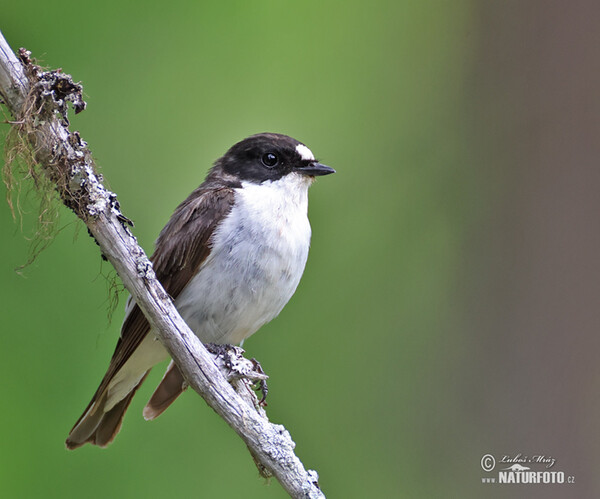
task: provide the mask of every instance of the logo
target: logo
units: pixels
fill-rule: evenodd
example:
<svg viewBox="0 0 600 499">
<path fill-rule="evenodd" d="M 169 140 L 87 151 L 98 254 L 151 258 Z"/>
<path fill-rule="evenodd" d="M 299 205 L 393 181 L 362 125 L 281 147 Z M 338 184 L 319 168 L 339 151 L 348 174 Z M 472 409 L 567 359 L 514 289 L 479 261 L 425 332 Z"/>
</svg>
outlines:
<svg viewBox="0 0 600 499">
<path fill-rule="evenodd" d="M 487 454 L 482 457 L 481 462 L 481 466 L 484 471 L 489 472 L 493 470 L 496 464 L 496 462 L 494 456 L 490 454 Z"/>
<path fill-rule="evenodd" d="M 484 454 L 481 459 L 480 465 L 486 475 L 482 477 L 482 483 L 489 484 L 571 484 L 575 483 L 575 477 L 555 468 L 557 460 L 554 457 L 541 454 L 534 454 L 530 456 L 519 453 L 515 455 L 501 455 L 498 460 L 493 454 Z"/>
</svg>

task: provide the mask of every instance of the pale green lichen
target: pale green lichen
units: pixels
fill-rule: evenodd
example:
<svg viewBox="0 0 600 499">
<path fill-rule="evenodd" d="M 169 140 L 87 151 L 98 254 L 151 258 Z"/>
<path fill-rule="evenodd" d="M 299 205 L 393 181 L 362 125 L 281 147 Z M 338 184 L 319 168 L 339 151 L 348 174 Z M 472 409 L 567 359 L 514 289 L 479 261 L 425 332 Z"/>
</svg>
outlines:
<svg viewBox="0 0 600 499">
<path fill-rule="evenodd" d="M 36 217 L 31 233 L 25 236 L 30 241 L 27 259 L 17 270 L 18 271 L 31 264 L 41 252 L 51 244 L 59 230 L 59 218 L 61 203 L 54 184 L 48 179 L 35 159 L 33 150 L 26 137 L 31 132 L 30 115 L 18 122 L 7 121 L 10 127 L 4 146 L 4 164 L 2 170 L 2 178 L 6 188 L 6 199 L 14 219 L 23 230 L 24 201 L 34 196 L 38 204 Z"/>
</svg>

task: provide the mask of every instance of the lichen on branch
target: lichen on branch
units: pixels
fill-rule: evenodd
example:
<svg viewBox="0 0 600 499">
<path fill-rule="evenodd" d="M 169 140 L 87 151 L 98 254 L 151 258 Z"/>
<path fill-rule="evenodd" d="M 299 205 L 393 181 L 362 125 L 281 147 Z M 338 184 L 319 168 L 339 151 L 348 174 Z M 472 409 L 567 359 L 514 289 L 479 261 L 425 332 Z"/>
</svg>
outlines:
<svg viewBox="0 0 600 499">
<path fill-rule="evenodd" d="M 29 90 L 23 107 L 16 120 L 7 122 L 12 126 L 5 147 L 5 164 L 2 171 L 3 180 L 7 188 L 7 200 L 14 216 L 21 213 L 20 202 L 23 180 L 33 180 L 27 184 L 32 185 L 39 200 L 38 218 L 27 264 L 32 262 L 39 253 L 50 244 L 58 230 L 59 200 L 85 221 L 109 210 L 114 210 L 122 222 L 132 224 L 129 220 L 121 214 L 115 194 L 105 189 L 102 183 L 102 176 L 96 173 L 96 168 L 90 150 L 77 131 L 69 131 L 68 106 L 70 102 L 76 114 L 84 110 L 86 106 L 82 96 L 83 87 L 59 69 L 46 71 L 32 61 L 30 52 L 20 48 L 19 57 L 25 68 L 25 74 L 29 82 Z M 63 140 L 56 140 L 56 136 L 62 136 Z"/>
</svg>

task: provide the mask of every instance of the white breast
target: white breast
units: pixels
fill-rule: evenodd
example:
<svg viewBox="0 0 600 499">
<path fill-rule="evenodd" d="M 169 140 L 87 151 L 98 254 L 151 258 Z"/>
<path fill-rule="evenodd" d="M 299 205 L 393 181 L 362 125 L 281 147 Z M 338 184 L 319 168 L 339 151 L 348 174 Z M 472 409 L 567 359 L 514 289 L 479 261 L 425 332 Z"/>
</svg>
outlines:
<svg viewBox="0 0 600 499">
<path fill-rule="evenodd" d="M 242 187 L 235 190 L 235 201 L 232 211 L 213 234 L 211 254 L 203 264 L 200 271 L 191 281 L 176 300 L 176 305 L 184 319 L 203 342 L 238 343 L 255 332 L 263 325 L 277 316 L 296 290 L 307 260 L 311 231 L 307 216 L 309 177 L 293 173 L 277 181 L 258 184 L 245 182 Z"/>
</svg>

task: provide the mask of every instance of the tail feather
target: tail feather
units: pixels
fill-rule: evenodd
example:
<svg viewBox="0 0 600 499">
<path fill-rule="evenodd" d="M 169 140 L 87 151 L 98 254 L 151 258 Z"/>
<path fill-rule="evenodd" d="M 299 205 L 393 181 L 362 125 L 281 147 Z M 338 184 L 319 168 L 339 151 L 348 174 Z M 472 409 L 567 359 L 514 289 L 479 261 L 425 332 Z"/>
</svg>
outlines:
<svg viewBox="0 0 600 499">
<path fill-rule="evenodd" d="M 186 383 L 180 371 L 174 362 L 171 361 L 163 378 L 145 407 L 143 411 L 143 415 L 146 420 L 153 420 L 165 411 L 187 387 Z"/>
<path fill-rule="evenodd" d="M 138 383 L 124 398 L 107 411 L 104 410 L 107 401 L 108 389 L 106 389 L 100 394 L 96 394 L 82 415 L 71 430 L 66 441 L 66 445 L 67 449 L 72 450 L 82 446 L 87 443 L 105 447 L 112 442 L 120 430 L 123 420 L 124 415 L 132 400 L 137 390 L 147 376 L 149 371 L 147 370 Z"/>
</svg>

